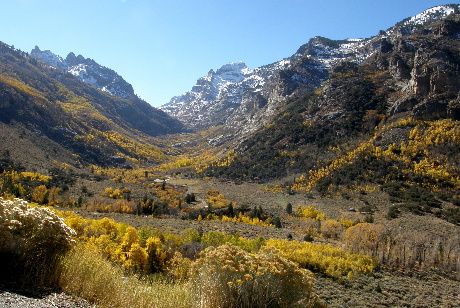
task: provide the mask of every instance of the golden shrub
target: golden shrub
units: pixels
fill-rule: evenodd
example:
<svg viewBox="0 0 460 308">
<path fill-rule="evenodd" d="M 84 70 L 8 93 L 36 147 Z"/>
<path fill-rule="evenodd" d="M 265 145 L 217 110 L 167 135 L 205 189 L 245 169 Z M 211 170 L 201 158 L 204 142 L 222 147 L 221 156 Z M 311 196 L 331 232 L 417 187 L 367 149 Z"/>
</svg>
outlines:
<svg viewBox="0 0 460 308">
<path fill-rule="evenodd" d="M 383 225 L 370 223 L 360 223 L 356 225 L 347 229 L 345 235 L 346 242 L 349 247 L 355 251 L 360 252 L 372 254 L 376 254 L 378 249 L 379 245 L 382 246 L 382 243 L 386 241 L 387 234 L 387 230 Z"/>
<path fill-rule="evenodd" d="M 314 270 L 339 279 L 346 277 L 350 278 L 362 274 L 372 273 L 377 265 L 377 262 L 371 257 L 366 255 L 354 253 L 341 248 L 335 247 L 329 244 L 321 244 L 305 242 L 292 241 L 277 239 L 268 239 L 265 245 L 277 248 L 282 253 L 284 257 L 297 263 L 302 267 Z"/>
<path fill-rule="evenodd" d="M 0 197 L 0 255 L 2 259 L 0 266 L 0 279 L 13 280 L 17 282 L 26 282 L 34 285 L 39 284 L 53 284 L 55 278 L 55 270 L 58 264 L 58 259 L 70 249 L 74 242 L 75 232 L 64 223 L 64 221 L 48 208 L 32 207 L 25 201 L 20 199 L 6 200 Z"/>
<path fill-rule="evenodd" d="M 122 238 L 121 244 L 122 248 L 124 251 L 128 251 L 133 244 L 138 242 L 139 241 L 139 237 L 136 229 L 130 226 L 128 226 Z"/>
<path fill-rule="evenodd" d="M 335 220 L 332 219 L 328 219 L 321 222 L 321 229 L 320 227 L 321 232 L 325 237 L 329 238 L 333 238 L 337 239 L 342 233 L 344 229 L 344 228 L 341 223 Z"/>
<path fill-rule="evenodd" d="M 159 237 L 149 237 L 146 242 L 146 250 L 148 254 L 148 271 L 153 273 L 154 272 L 158 272 L 162 270 L 165 266 L 166 254 L 164 245 Z"/>
<path fill-rule="evenodd" d="M 189 276 L 190 270 L 192 265 L 192 261 L 189 258 L 183 257 L 181 253 L 176 251 L 173 256 L 166 264 L 166 270 L 167 274 L 175 280 L 178 281 L 182 281 L 186 280 Z"/>
<path fill-rule="evenodd" d="M 315 299 L 312 290 L 314 282 L 313 275 L 307 270 L 301 269 L 293 262 L 279 256 L 274 249 L 263 249 L 260 253 L 251 254 L 231 244 L 226 244 L 216 248 L 210 247 L 204 250 L 192 267 L 191 277 L 199 293 L 203 307 L 263 307 L 267 306 L 292 307 L 308 307 L 314 305 Z"/>
<path fill-rule="evenodd" d="M 125 263 L 125 267 L 126 267 L 135 271 L 136 272 L 142 272 L 145 268 L 147 266 L 148 260 L 148 255 L 145 249 L 141 247 L 138 243 L 134 243 L 131 247 L 128 253 L 128 258 Z"/>
<path fill-rule="evenodd" d="M 353 221 L 342 216 L 339 221 L 342 226 L 346 228 L 348 228 L 354 225 L 354 222 Z"/>
<path fill-rule="evenodd" d="M 32 192 L 32 196 L 31 198 L 32 202 L 35 202 L 39 204 L 44 204 L 45 202 L 48 191 L 48 190 L 45 185 L 42 185 L 35 187 L 33 191 Z"/>
<path fill-rule="evenodd" d="M 323 220 L 327 217 L 326 216 L 322 211 L 318 210 L 313 206 L 299 206 L 297 209 L 297 216 L 305 218 L 309 218 L 317 220 Z"/>
</svg>

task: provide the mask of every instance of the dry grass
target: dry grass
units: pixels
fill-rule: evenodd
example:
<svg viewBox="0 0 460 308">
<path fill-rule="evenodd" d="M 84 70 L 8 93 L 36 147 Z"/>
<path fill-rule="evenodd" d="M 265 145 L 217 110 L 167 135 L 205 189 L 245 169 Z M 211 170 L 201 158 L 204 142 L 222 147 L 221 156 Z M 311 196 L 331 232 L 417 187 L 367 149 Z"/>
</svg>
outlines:
<svg viewBox="0 0 460 308">
<path fill-rule="evenodd" d="M 63 291 L 84 298 L 102 307 L 124 307 L 172 307 L 176 308 L 187 307 L 197 307 L 197 303 L 196 299 L 191 291 L 190 285 L 185 283 L 169 283 L 159 278 L 143 279 L 133 276 L 125 277 L 123 270 L 104 259 L 100 253 L 94 250 L 88 249 L 83 244 L 79 244 L 67 256 L 63 262 L 63 270 L 60 281 Z"/>
<path fill-rule="evenodd" d="M 313 282 L 313 275 L 308 271 L 300 268 L 294 263 L 278 256 L 272 252 L 266 251 L 260 254 L 250 254 L 232 245 L 226 245 L 206 250 L 196 262 L 192 275 L 188 281 L 169 283 L 159 276 L 144 278 L 133 276 L 125 277 L 122 269 L 109 262 L 97 251 L 90 249 L 83 244 L 78 244 L 63 260 L 60 284 L 64 292 L 78 296 L 94 303 L 101 307 L 169 307 L 173 308 L 190 307 L 218 307 L 222 308 L 245 307 L 322 307 L 312 292 Z"/>
</svg>

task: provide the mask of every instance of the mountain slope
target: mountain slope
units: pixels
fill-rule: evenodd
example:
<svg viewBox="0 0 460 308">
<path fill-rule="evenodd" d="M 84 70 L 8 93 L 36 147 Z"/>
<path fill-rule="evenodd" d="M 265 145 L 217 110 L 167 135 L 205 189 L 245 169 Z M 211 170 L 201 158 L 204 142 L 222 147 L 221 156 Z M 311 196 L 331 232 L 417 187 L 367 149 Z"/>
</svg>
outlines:
<svg viewBox="0 0 460 308">
<path fill-rule="evenodd" d="M 106 67 L 100 65 L 93 60 L 88 58 L 85 59 L 82 55 L 75 56 L 74 52 L 69 53 L 65 59 L 53 53 L 49 50 L 42 51 L 37 45 L 29 54 L 53 66 L 70 73 L 81 80 L 103 91 L 124 99 L 129 99 L 135 96 L 133 87 L 114 71 Z"/>
<path fill-rule="evenodd" d="M 30 133 L 48 138 L 74 155 L 76 163 L 92 163 L 105 165 L 140 159 L 156 161 L 162 156 L 161 151 L 148 144 L 159 142 L 152 140 L 153 136 L 180 131 L 182 127 L 180 123 L 136 97 L 126 100 L 105 93 L 81 81 L 71 74 L 44 63 L 1 42 L 0 47 L 0 121 L 8 125 L 17 126 Z"/>
<path fill-rule="evenodd" d="M 120 115 L 133 127 L 149 135 L 159 135 L 180 132 L 183 126 L 178 121 L 173 119 L 162 111 L 151 106 L 147 103 L 136 96 L 134 92 L 133 87 L 114 71 L 106 67 L 100 65 L 93 60 L 82 56 L 71 53 L 64 59 L 48 50 L 42 52 L 37 45 L 31 52 L 32 56 L 41 60 L 74 76 L 78 79 L 90 85 L 107 93 L 129 101 L 129 104 L 124 104 L 112 105 L 111 108 L 118 116 Z M 49 72 L 52 76 L 67 86 L 72 88 L 77 91 L 80 85 L 75 83 L 75 80 L 68 75 L 59 72 L 50 68 Z M 92 91 L 91 95 L 96 98 L 103 97 L 95 91 Z M 105 103 L 98 98 L 99 105 Z"/>
<path fill-rule="evenodd" d="M 211 165 L 203 174 L 241 180 L 252 180 L 263 181 L 290 176 L 292 186 L 298 189 L 317 189 L 324 193 L 333 189 L 394 181 L 401 181 L 424 186 L 432 185 L 433 189 L 456 195 L 459 184 L 457 176 L 460 172 L 458 161 L 460 145 L 458 140 L 460 113 L 460 55 L 460 16 L 456 6 L 447 17 L 440 16 L 420 25 L 419 20 L 428 20 L 422 15 L 407 20 L 369 40 L 374 46 L 372 52 L 360 60 L 342 61 L 331 65 L 330 51 L 319 59 L 330 66 L 329 77 L 316 91 L 284 100 L 285 109 L 270 123 L 240 144 L 229 163 L 221 162 Z M 318 54 L 330 47 L 336 50 L 338 45 L 333 41 L 317 38 L 324 48 L 318 48 L 319 42 L 311 42 L 301 48 L 299 53 Z M 450 12 L 451 5 L 436 11 Z M 292 182 L 292 178 L 302 175 L 303 179 Z M 365 48 L 360 41 L 353 46 Z M 437 10 L 427 10 L 428 14 Z"/>
<path fill-rule="evenodd" d="M 285 107 L 285 102 L 291 98 L 298 97 L 314 90 L 323 82 L 328 79 L 330 72 L 335 66 L 344 61 L 361 64 L 384 48 L 386 43 L 397 37 L 406 36 L 423 27 L 458 11 L 458 5 L 449 5 L 432 8 L 414 17 L 406 19 L 386 31 L 381 31 L 377 36 L 367 39 L 332 40 L 321 37 L 315 37 L 306 44 L 300 47 L 296 53 L 290 57 L 270 65 L 258 68 L 247 73 L 243 79 L 219 84 L 219 90 L 217 95 L 209 95 L 208 89 L 200 86 L 201 81 L 211 76 L 201 78 L 192 90 L 178 97 L 174 98 L 161 109 L 178 118 L 189 127 L 197 129 L 204 129 L 223 124 L 219 141 L 212 141 L 215 145 L 222 144 L 226 141 L 235 139 L 239 142 L 256 130 L 270 123 L 275 115 Z"/>
</svg>

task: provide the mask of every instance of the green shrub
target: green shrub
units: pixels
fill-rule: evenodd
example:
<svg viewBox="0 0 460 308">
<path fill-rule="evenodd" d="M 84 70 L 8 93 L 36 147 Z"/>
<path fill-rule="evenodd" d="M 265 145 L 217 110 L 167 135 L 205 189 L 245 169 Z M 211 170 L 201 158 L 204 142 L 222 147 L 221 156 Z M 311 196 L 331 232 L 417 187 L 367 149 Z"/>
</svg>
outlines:
<svg viewBox="0 0 460 308">
<path fill-rule="evenodd" d="M 400 212 L 399 207 L 394 205 L 390 207 L 387 214 L 387 218 L 390 219 L 397 218 L 399 216 Z"/>
<path fill-rule="evenodd" d="M 460 206 L 460 199 L 459 197 L 455 197 L 451 199 L 451 201 L 454 205 L 459 206 Z"/>
<path fill-rule="evenodd" d="M 373 215 L 366 215 L 364 219 L 364 222 L 367 223 L 372 223 L 374 222 L 374 218 Z"/>
<path fill-rule="evenodd" d="M 293 211 L 292 204 L 290 203 L 288 203 L 286 207 L 286 213 L 290 215 L 294 212 Z"/>
<path fill-rule="evenodd" d="M 364 213 L 373 213 L 373 210 L 371 205 L 367 205 L 363 206 L 359 208 L 359 212 Z"/>
<path fill-rule="evenodd" d="M 460 208 L 447 208 L 447 209 L 439 211 L 435 213 L 436 216 L 445 220 L 453 224 L 460 225 Z"/>
</svg>

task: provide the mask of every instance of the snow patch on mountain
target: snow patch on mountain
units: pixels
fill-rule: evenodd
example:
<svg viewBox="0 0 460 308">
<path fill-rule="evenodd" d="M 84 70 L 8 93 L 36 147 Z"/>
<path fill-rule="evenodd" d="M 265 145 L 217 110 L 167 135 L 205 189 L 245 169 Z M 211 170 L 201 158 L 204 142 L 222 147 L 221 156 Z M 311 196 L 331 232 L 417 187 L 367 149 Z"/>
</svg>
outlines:
<svg viewBox="0 0 460 308">
<path fill-rule="evenodd" d="M 31 53 L 32 56 L 39 58 L 43 61 L 55 67 L 62 69 L 66 67 L 68 67 L 67 66 L 64 59 L 48 50 L 41 51 L 38 46 L 35 46 Z M 39 55 L 38 57 L 36 56 Z"/>
<path fill-rule="evenodd" d="M 307 43 L 300 47 L 296 53 L 290 57 L 274 63 L 250 70 L 242 62 L 226 64 L 216 71 L 212 70 L 205 76 L 199 79 L 189 92 L 172 98 L 170 102 L 159 108 L 176 117 L 192 129 L 204 129 L 220 125 L 224 125 L 229 133 L 235 135 L 248 133 L 255 130 L 269 120 L 277 111 L 282 103 L 288 97 L 296 93 L 301 94 L 312 90 L 328 78 L 328 72 L 343 61 L 352 62 L 360 64 L 379 52 L 383 40 L 406 35 L 414 32 L 422 26 L 444 18 L 458 10 L 460 5 L 445 5 L 431 8 L 411 18 L 405 20 L 369 39 L 356 38 L 340 40 L 333 40 L 322 37 L 314 37 Z"/>
<path fill-rule="evenodd" d="M 31 52 L 31 55 L 54 67 L 61 69 L 70 73 L 78 78 L 82 81 L 91 85 L 107 93 L 124 99 L 128 99 L 135 96 L 132 86 L 114 71 L 106 67 L 100 65 L 93 60 L 88 58 L 86 59 L 80 55 L 76 56 L 71 51 L 65 59 L 53 53 L 49 50 L 42 51 L 37 45 Z"/>
<path fill-rule="evenodd" d="M 421 13 L 409 18 L 407 18 L 393 27 L 392 27 L 385 32 L 386 36 L 397 35 L 405 35 L 413 33 L 422 26 L 426 25 L 439 20 L 445 18 L 459 9 L 460 5 L 456 4 L 450 5 L 444 5 L 436 6 L 424 11 Z"/>
<path fill-rule="evenodd" d="M 223 66 L 215 71 L 211 69 L 207 75 L 198 79 L 196 85 L 189 91 L 179 96 L 173 97 L 169 103 L 160 108 L 166 112 L 172 114 L 179 118 L 186 118 L 190 125 L 201 122 L 204 116 L 203 113 L 209 112 L 216 109 L 215 105 L 211 108 L 211 104 L 220 97 L 225 96 L 233 97 L 242 95 L 240 89 L 234 85 L 245 82 L 251 84 L 257 84 L 258 80 L 251 78 L 253 73 L 243 62 L 239 62 L 235 63 L 231 62 Z"/>
<path fill-rule="evenodd" d="M 403 24 L 406 25 L 422 25 L 444 18 L 449 15 L 455 12 L 455 9 L 451 6 L 441 5 L 443 6 L 437 6 L 429 9 L 411 18 Z"/>
</svg>

